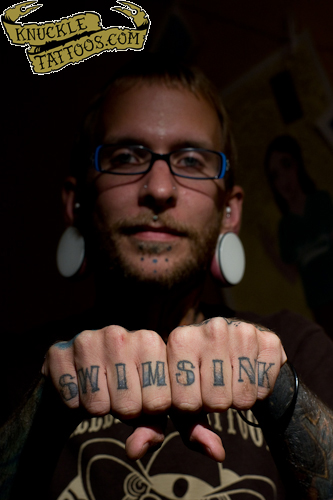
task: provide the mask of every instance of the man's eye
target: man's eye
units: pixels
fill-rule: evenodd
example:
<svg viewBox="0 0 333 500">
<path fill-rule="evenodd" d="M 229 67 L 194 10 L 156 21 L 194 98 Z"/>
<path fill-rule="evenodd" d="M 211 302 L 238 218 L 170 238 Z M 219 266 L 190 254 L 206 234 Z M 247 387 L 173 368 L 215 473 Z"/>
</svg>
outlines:
<svg viewBox="0 0 333 500">
<path fill-rule="evenodd" d="M 176 163 L 178 167 L 189 168 L 197 169 L 204 168 L 205 165 L 203 159 L 198 156 L 191 156 L 187 155 L 182 157 L 178 158 Z"/>
<path fill-rule="evenodd" d="M 137 156 L 133 154 L 133 152 L 128 151 L 120 152 L 118 151 L 113 153 L 113 154 L 110 158 L 110 162 L 114 165 L 136 164 L 140 162 L 138 157 Z"/>
</svg>

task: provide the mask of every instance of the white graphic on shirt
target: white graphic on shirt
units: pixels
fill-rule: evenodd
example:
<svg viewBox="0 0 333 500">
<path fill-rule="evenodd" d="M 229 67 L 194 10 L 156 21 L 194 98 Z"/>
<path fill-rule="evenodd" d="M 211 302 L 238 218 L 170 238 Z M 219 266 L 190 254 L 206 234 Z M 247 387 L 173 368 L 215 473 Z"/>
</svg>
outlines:
<svg viewBox="0 0 333 500">
<path fill-rule="evenodd" d="M 276 498 L 276 488 L 273 482 L 267 477 L 256 475 L 248 475 L 240 476 L 229 469 L 225 469 L 221 463 L 216 464 L 219 474 L 219 486 L 214 486 L 199 478 L 191 475 L 170 473 L 153 474 L 149 473 L 154 463 L 170 441 L 179 436 L 178 432 L 172 432 L 165 440 L 161 448 L 153 454 L 148 463 L 144 466 L 140 460 L 130 463 L 121 458 L 125 453 L 125 444 L 113 438 L 98 438 L 87 441 L 80 448 L 78 459 L 78 475 L 68 486 L 58 498 L 58 500 L 98 500 L 94 491 L 96 484 L 92 482 L 92 469 L 96 469 L 97 461 L 109 461 L 115 465 L 124 467 L 123 495 L 121 500 L 177 500 L 181 498 L 185 500 L 230 500 L 241 493 L 246 494 L 248 498 L 256 498 L 262 500 Z M 83 460 L 88 448 L 96 445 L 112 452 L 94 454 L 87 460 Z M 245 485 L 248 480 L 258 484 L 258 491 L 263 489 L 259 486 L 264 484 L 269 487 L 270 495 L 266 496 Z M 112 483 L 115 479 L 109 478 L 109 498 L 113 500 Z M 174 492 L 177 484 L 182 486 L 182 493 Z M 116 455 L 117 448 L 120 453 Z"/>
</svg>

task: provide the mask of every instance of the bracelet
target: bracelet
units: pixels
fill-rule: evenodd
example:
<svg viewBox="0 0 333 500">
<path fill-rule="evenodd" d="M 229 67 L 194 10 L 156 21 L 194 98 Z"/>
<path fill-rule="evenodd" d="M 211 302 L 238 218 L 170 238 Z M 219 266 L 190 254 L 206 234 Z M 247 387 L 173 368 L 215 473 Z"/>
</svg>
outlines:
<svg viewBox="0 0 333 500">
<path fill-rule="evenodd" d="M 296 371 L 293 365 L 289 362 L 287 362 L 294 375 L 294 392 L 293 396 L 291 400 L 287 406 L 283 414 L 276 420 L 276 424 L 284 430 L 288 425 L 291 419 L 296 405 L 299 388 L 299 379 Z M 249 421 L 241 411 L 237 410 L 238 413 L 244 422 L 253 427 L 260 428 L 262 427 L 259 424 Z"/>
</svg>

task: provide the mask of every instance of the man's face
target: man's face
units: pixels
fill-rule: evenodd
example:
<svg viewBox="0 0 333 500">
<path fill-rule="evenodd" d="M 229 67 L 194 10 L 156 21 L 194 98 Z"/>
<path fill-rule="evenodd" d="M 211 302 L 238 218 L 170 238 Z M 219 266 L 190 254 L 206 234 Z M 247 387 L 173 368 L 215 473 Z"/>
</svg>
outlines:
<svg viewBox="0 0 333 500">
<path fill-rule="evenodd" d="M 149 172 L 144 175 L 124 176 L 95 173 L 96 202 L 94 216 L 95 235 L 103 261 L 110 268 L 121 268 L 122 272 L 141 281 L 156 282 L 170 286 L 206 269 L 213 254 L 217 237 L 220 232 L 224 201 L 224 181 L 183 179 L 172 175 L 166 162 L 158 159 Z M 185 147 L 199 147 L 220 151 L 221 147 L 221 127 L 215 111 L 205 100 L 184 89 L 171 89 L 159 84 L 149 85 L 143 83 L 108 99 L 103 116 L 104 136 L 102 142 L 108 144 L 142 145 L 158 153 L 164 154 Z"/>
</svg>

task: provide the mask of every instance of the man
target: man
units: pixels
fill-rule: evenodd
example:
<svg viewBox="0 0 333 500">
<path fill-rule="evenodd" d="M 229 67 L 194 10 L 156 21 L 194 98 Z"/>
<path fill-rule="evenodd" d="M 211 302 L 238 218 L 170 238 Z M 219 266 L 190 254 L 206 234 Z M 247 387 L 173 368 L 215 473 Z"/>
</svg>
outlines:
<svg viewBox="0 0 333 500">
<path fill-rule="evenodd" d="M 297 369 L 328 404 L 333 404 L 333 397 L 322 386 L 324 376 L 331 376 L 332 343 L 316 327 L 290 315 L 267 318 L 264 326 L 232 318 L 232 313 L 223 305 L 209 309 L 203 302 L 203 293 L 219 234 L 239 231 L 243 196 L 242 189 L 233 184 L 234 155 L 227 117 L 209 83 L 200 73 L 184 68 L 142 62 L 140 57 L 138 63 L 116 78 L 96 102 L 87 119 L 77 155 L 77 168 L 67 181 L 63 196 L 68 223 L 78 228 L 86 241 L 86 266 L 95 272 L 97 296 L 94 310 L 68 328 L 63 324 L 57 335 L 65 340 L 50 347 L 42 369 L 43 377 L 18 416 L 3 430 L 4 453 L 4 493 L 18 499 L 25 491 L 37 498 L 81 499 L 100 498 L 153 499 L 176 498 L 333 498 L 332 412 L 304 386 L 286 360 L 289 355 Z M 262 429 L 244 423 L 238 411 L 248 411 L 251 407 Z M 56 466 L 59 452 L 71 432 L 69 441 Z M 269 329 L 278 328 L 287 352 L 278 336 Z M 48 494 L 48 477 L 55 470 Z M 320 341 L 325 351 L 315 352 Z M 270 448 L 264 443 L 262 430 Z"/>
</svg>

